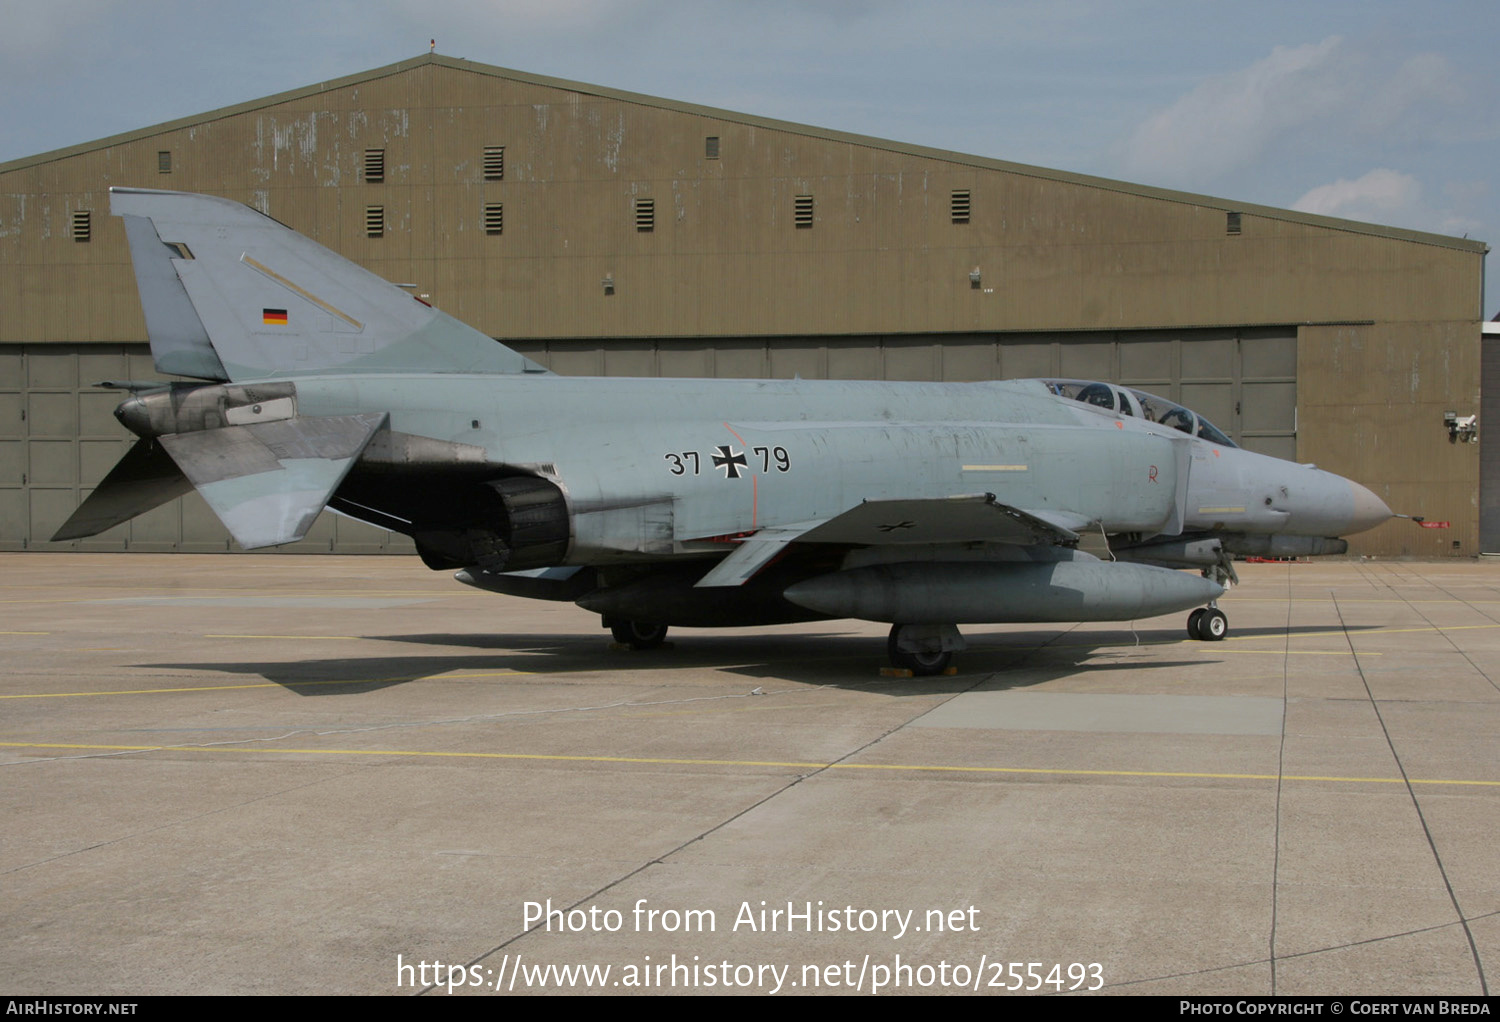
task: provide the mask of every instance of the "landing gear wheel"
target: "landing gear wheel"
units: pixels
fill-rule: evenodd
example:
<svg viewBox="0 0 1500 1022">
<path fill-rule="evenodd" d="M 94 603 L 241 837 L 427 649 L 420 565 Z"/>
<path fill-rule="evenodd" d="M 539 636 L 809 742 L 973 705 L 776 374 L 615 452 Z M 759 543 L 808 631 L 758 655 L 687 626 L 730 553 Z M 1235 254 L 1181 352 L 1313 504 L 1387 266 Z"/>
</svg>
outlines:
<svg viewBox="0 0 1500 1022">
<path fill-rule="evenodd" d="M 898 648 L 898 635 L 903 625 L 894 625 L 889 633 L 888 642 L 888 655 L 894 667 L 911 671 L 914 676 L 930 676 L 942 674 L 950 665 L 952 658 L 952 651 L 922 652 L 907 652 Z"/>
<path fill-rule="evenodd" d="M 668 625 L 633 621 L 627 621 L 611 625 L 612 636 L 617 642 L 636 650 L 656 649 L 664 643 L 668 628 Z"/>
<path fill-rule="evenodd" d="M 1206 611 L 1206 608 L 1199 608 L 1191 612 L 1187 622 L 1187 633 L 1190 639 L 1201 639 L 1199 629 L 1200 623 Z"/>
<path fill-rule="evenodd" d="M 1205 641 L 1220 641 L 1226 637 L 1228 629 L 1227 618 L 1218 608 L 1204 608 L 1197 624 L 1197 637 Z"/>
</svg>

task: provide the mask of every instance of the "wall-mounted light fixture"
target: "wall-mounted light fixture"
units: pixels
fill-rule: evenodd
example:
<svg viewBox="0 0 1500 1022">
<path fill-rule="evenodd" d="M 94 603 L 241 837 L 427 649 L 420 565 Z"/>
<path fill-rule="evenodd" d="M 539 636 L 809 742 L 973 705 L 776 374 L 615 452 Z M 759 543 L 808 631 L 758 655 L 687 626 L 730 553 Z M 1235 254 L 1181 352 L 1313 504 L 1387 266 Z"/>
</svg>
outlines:
<svg viewBox="0 0 1500 1022">
<path fill-rule="evenodd" d="M 1456 411 L 1448 410 L 1443 413 L 1444 424 L 1448 431 L 1450 443 L 1464 442 L 1469 443 L 1475 443 L 1478 439 L 1478 432 L 1477 415 L 1459 416 Z"/>
</svg>

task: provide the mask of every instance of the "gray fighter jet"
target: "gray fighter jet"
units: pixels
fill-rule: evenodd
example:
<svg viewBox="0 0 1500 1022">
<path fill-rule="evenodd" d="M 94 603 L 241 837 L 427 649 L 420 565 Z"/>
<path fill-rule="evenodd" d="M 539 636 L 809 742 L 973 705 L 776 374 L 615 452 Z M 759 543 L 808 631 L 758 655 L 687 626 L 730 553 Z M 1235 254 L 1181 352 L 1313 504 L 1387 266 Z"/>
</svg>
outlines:
<svg viewBox="0 0 1500 1022">
<path fill-rule="evenodd" d="M 113 188 L 112 212 L 123 217 L 157 370 L 204 383 L 112 383 L 131 392 L 115 414 L 140 440 L 56 533 L 57 541 L 97 534 L 196 487 L 242 547 L 259 548 L 302 539 L 324 507 L 411 537 L 426 564 L 484 590 L 574 603 L 599 614 L 618 640 L 638 649 L 661 645 L 668 626 L 751 626 L 843 616 L 890 623 L 889 657 L 919 675 L 941 672 L 964 643 L 958 624 L 1142 619 L 1194 607 L 1187 631 L 1200 640 L 1222 639 L 1228 624 L 1215 602 L 1235 579 L 1232 556 L 1343 553 L 1345 536 L 1392 517 L 1370 490 L 1330 473 L 1241 450 L 1203 418 L 1162 398 L 1101 382 L 1028 380 L 970 383 L 575 378 L 558 376 L 264 215 L 225 199 L 192 194 Z M 1105 542 L 1100 557 L 1079 548 L 1085 537 Z"/>
</svg>

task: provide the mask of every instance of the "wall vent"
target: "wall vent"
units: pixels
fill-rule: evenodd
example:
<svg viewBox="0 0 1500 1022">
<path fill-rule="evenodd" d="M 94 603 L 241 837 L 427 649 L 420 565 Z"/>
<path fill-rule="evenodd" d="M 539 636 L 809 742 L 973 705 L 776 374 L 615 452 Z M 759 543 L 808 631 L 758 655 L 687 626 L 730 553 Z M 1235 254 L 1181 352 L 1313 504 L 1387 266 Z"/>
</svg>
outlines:
<svg viewBox="0 0 1500 1022">
<path fill-rule="evenodd" d="M 483 218 L 484 229 L 487 234 L 503 234 L 503 203 L 496 202 L 484 203 Z"/>
<path fill-rule="evenodd" d="M 707 136 L 705 139 L 705 159 L 719 159 L 720 153 L 720 136 Z"/>
<path fill-rule="evenodd" d="M 956 224 L 966 224 L 970 222 L 971 208 L 971 192 L 967 189 L 953 190 L 950 197 L 950 212 L 952 222 Z"/>
<path fill-rule="evenodd" d="M 71 224 L 71 232 L 74 242 L 89 242 L 91 238 L 91 210 L 77 210 L 72 213 Z"/>
<path fill-rule="evenodd" d="M 812 228 L 814 221 L 814 197 L 810 195 L 797 195 L 794 200 L 794 223 L 796 228 Z"/>
<path fill-rule="evenodd" d="M 369 237 L 381 237 L 385 232 L 384 206 L 367 206 L 365 213 L 365 224 L 366 232 Z"/>
<path fill-rule="evenodd" d="M 170 174 L 172 171 L 172 153 L 168 150 L 158 151 L 158 172 L 161 174 Z"/>
<path fill-rule="evenodd" d="M 1242 214 L 1239 212 L 1228 212 L 1226 215 L 1226 233 L 1229 235 L 1239 235 L 1242 231 Z"/>
<path fill-rule="evenodd" d="M 371 183 L 379 183 L 384 181 L 385 173 L 385 149 L 365 149 L 364 154 L 364 181 Z"/>
<path fill-rule="evenodd" d="M 643 198 L 634 200 L 635 225 L 637 230 L 643 232 L 649 232 L 654 230 L 654 199 Z"/>
<path fill-rule="evenodd" d="M 483 176 L 485 180 L 502 180 L 504 176 L 504 146 L 485 146 L 483 153 Z"/>
</svg>

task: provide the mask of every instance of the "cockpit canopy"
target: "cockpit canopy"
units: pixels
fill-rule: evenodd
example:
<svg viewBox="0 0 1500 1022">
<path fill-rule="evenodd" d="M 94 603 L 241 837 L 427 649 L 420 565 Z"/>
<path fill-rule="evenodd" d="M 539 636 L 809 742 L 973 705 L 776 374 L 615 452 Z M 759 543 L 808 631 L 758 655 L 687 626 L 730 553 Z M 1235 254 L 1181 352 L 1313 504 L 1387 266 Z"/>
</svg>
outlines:
<svg viewBox="0 0 1500 1022">
<path fill-rule="evenodd" d="M 1095 381 L 1049 379 L 1041 381 L 1055 394 L 1120 415 L 1140 418 L 1174 428 L 1218 445 L 1231 448 L 1237 447 L 1227 436 L 1210 422 L 1189 409 L 1161 397 L 1138 390 Z"/>
</svg>

